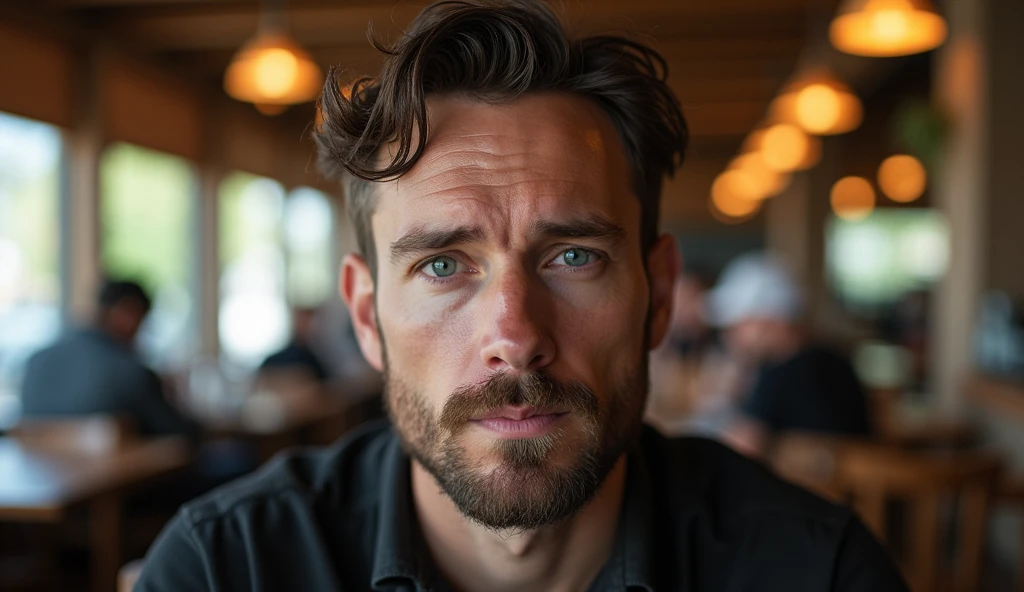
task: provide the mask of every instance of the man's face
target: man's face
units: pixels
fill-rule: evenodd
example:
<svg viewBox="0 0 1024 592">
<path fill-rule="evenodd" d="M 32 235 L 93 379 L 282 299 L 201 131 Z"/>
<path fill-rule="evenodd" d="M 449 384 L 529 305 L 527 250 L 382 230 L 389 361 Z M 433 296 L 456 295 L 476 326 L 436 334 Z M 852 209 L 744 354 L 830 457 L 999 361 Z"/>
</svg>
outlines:
<svg viewBox="0 0 1024 592">
<path fill-rule="evenodd" d="M 638 430 L 647 386 L 646 351 L 662 338 L 669 313 L 676 250 L 670 239 L 662 239 L 647 255 L 640 250 L 640 202 L 631 189 L 629 170 L 614 128 L 599 108 L 582 98 L 538 93 L 501 106 L 448 97 L 428 100 L 431 131 L 423 156 L 409 173 L 376 189 L 379 200 L 372 221 L 378 264 L 376 282 L 358 257 L 346 260 L 342 287 L 365 355 L 385 373 L 387 407 L 405 447 L 436 479 L 464 514 L 492 528 L 532 528 L 568 517 L 588 501 Z"/>
<path fill-rule="evenodd" d="M 108 308 L 105 314 L 105 326 L 107 331 L 116 341 L 126 344 L 132 343 L 137 335 L 147 313 L 146 307 L 139 301 L 128 297 L 117 302 Z"/>
<path fill-rule="evenodd" d="M 756 363 L 760 363 L 772 358 L 779 345 L 780 336 L 784 335 L 787 330 L 787 326 L 785 322 L 770 318 L 760 317 L 749 317 L 739 321 L 727 329 L 726 334 L 727 344 L 734 353 L 744 359 Z"/>
</svg>

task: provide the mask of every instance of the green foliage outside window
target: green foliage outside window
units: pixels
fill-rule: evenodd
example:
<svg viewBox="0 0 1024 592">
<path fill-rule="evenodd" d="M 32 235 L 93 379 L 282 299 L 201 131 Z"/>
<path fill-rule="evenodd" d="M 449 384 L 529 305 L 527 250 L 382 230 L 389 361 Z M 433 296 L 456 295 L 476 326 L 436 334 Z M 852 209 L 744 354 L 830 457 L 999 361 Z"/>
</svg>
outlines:
<svg viewBox="0 0 1024 592">
<path fill-rule="evenodd" d="M 184 159 L 126 144 L 118 144 L 107 149 L 103 155 L 100 168 L 102 259 L 105 270 L 112 275 L 140 280 L 149 289 L 155 292 L 168 285 L 188 287 L 192 262 L 192 254 L 196 244 L 192 221 L 194 186 L 192 167 Z"/>
</svg>

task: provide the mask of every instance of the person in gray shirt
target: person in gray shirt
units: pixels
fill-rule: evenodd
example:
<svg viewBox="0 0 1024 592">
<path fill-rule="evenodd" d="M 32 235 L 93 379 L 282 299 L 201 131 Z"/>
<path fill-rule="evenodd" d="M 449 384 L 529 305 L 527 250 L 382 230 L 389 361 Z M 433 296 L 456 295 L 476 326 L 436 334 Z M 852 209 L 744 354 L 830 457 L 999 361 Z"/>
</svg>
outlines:
<svg viewBox="0 0 1024 592">
<path fill-rule="evenodd" d="M 99 292 L 97 316 L 90 326 L 75 329 L 54 344 L 39 351 L 27 363 L 22 388 L 23 413 L 26 417 L 101 414 L 119 414 L 133 419 L 140 433 L 145 436 L 174 434 L 197 435 L 201 430 L 199 424 L 185 416 L 166 399 L 161 381 L 157 374 L 139 360 L 132 347 L 140 326 L 151 308 L 151 300 L 143 288 L 134 282 L 107 280 Z"/>
</svg>

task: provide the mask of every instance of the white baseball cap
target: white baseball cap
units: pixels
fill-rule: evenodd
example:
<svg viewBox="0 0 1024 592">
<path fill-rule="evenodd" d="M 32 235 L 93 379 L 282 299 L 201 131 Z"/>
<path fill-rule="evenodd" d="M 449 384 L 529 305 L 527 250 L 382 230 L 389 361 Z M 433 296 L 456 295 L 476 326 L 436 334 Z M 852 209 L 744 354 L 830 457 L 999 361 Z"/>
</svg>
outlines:
<svg viewBox="0 0 1024 592">
<path fill-rule="evenodd" d="M 707 322 L 714 326 L 729 327 L 745 319 L 766 318 L 784 321 L 796 321 L 803 312 L 803 294 L 787 267 L 776 257 L 763 253 L 757 252 L 740 256 L 727 266 L 715 288 L 708 293 L 706 310 Z"/>
</svg>

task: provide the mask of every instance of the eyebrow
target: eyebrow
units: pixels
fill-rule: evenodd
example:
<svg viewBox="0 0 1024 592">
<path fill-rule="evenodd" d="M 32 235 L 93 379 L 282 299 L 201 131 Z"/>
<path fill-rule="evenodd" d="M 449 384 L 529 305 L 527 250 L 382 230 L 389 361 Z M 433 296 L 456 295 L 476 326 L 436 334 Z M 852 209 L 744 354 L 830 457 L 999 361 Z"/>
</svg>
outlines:
<svg viewBox="0 0 1024 592">
<path fill-rule="evenodd" d="M 445 249 L 458 244 L 482 243 L 485 239 L 484 231 L 475 227 L 462 226 L 453 228 L 430 229 L 421 227 L 415 228 L 391 244 L 390 249 L 390 257 L 392 264 L 398 264 L 421 253 Z M 625 239 L 626 231 L 620 226 L 598 216 L 584 218 L 562 222 L 539 221 L 532 226 L 533 234 L 550 238 L 585 238 L 609 241 L 613 243 L 619 243 Z"/>
<path fill-rule="evenodd" d="M 444 249 L 457 244 L 478 243 L 484 241 L 484 234 L 482 229 L 465 226 L 447 229 L 415 228 L 391 244 L 390 249 L 390 259 L 394 265 L 421 252 Z"/>
<path fill-rule="evenodd" d="M 584 238 L 606 240 L 615 243 L 623 241 L 627 235 L 625 229 L 599 216 L 593 216 L 564 222 L 557 222 L 541 221 L 534 224 L 533 230 L 536 234 L 550 238 Z"/>
</svg>

